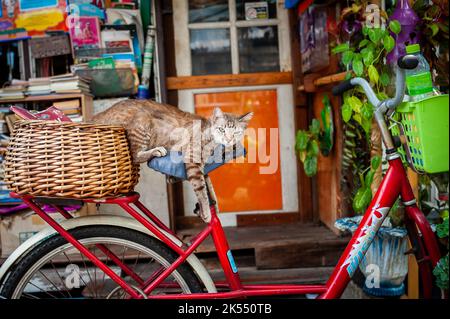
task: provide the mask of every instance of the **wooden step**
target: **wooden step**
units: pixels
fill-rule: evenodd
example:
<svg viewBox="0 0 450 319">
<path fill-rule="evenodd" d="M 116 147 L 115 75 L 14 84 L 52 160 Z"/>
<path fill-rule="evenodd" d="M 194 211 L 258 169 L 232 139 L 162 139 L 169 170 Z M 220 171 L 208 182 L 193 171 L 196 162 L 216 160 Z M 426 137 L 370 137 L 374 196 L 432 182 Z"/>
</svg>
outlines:
<svg viewBox="0 0 450 319">
<path fill-rule="evenodd" d="M 258 245 L 255 249 L 255 262 L 258 269 L 273 269 L 303 267 L 317 267 L 332 266 L 336 265 L 348 241 L 348 238 L 327 238 L 323 239 L 311 238 L 306 239 L 297 239 L 281 241 L 277 241 L 273 243 L 262 245 Z"/>
<path fill-rule="evenodd" d="M 248 284 L 325 284 L 333 271 L 333 267 L 317 267 L 303 268 L 281 269 L 261 270 L 254 267 L 238 267 L 239 275 L 243 283 Z M 213 270 L 208 270 L 213 280 L 221 282 L 225 281 L 225 277 L 222 271 L 218 269 L 211 269 Z"/>
<path fill-rule="evenodd" d="M 234 253 L 238 251 L 248 251 L 255 259 L 255 266 L 259 269 L 270 269 L 327 266 L 334 266 L 349 240 L 349 237 L 341 237 L 336 235 L 326 227 L 310 224 L 305 224 L 294 223 L 281 225 L 245 227 L 225 227 L 224 231 L 227 237 L 230 248 Z M 206 253 L 215 252 L 215 247 L 210 237 L 197 248 L 196 253 Z M 192 239 L 201 229 L 184 229 L 177 234 L 186 242 Z"/>
</svg>

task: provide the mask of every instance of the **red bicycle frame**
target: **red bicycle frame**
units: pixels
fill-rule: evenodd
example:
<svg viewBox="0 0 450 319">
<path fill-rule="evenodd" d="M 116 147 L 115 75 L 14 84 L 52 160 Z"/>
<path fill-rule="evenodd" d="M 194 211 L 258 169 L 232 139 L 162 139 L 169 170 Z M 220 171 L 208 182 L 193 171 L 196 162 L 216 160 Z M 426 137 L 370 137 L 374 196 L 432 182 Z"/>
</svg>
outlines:
<svg viewBox="0 0 450 319">
<path fill-rule="evenodd" d="M 219 218 L 216 209 L 215 198 L 212 198 L 211 212 L 212 216 L 210 223 L 187 245 L 178 246 L 169 236 L 177 236 L 168 228 L 139 201 L 139 194 L 135 193 L 128 196 L 98 200 L 90 199 L 83 202 L 110 204 L 116 204 L 121 207 L 176 253 L 180 256 L 167 268 L 162 268 L 158 270 L 148 278 L 141 278 L 136 274 L 103 245 L 98 245 L 101 250 L 138 284 L 140 289 L 150 298 L 169 299 L 237 298 L 256 296 L 283 295 L 315 294 L 322 299 L 339 298 L 348 284 L 390 209 L 399 196 L 406 207 L 406 223 L 409 233 L 415 238 L 410 238 L 420 253 L 419 268 L 422 275 L 422 285 L 425 298 L 431 298 L 431 270 L 437 263 L 441 257 L 437 241 L 433 232 L 423 213 L 418 208 L 404 168 L 399 157 L 389 160 L 389 168 L 380 186 L 357 229 L 343 253 L 331 276 L 325 285 L 244 285 L 241 280 Z M 164 280 L 186 260 L 206 238 L 211 235 L 227 282 L 223 284 L 216 283 L 217 287 L 228 288 L 228 291 L 213 293 L 175 294 L 167 295 L 151 295 L 153 290 L 164 285 Z M 127 283 L 96 256 L 85 247 L 46 213 L 41 208 L 33 196 L 12 194 L 12 196 L 20 198 L 62 236 L 127 292 L 131 298 L 142 298 L 143 296 Z M 65 218 L 73 217 L 60 207 L 55 206 Z M 138 210 L 132 208 L 132 203 Z"/>
</svg>

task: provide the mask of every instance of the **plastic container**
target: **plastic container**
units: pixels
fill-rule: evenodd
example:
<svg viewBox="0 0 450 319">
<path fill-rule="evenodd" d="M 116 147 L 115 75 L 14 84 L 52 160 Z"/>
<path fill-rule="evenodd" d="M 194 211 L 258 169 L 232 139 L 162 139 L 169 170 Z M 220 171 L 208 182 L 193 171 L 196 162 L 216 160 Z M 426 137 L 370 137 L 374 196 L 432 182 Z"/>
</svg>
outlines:
<svg viewBox="0 0 450 319">
<path fill-rule="evenodd" d="M 427 61 L 421 53 L 419 44 L 414 44 L 406 46 L 406 53 L 411 54 L 417 57 L 419 61 L 418 66 L 414 69 L 410 70 L 406 70 L 406 82 L 408 94 L 413 101 L 418 101 L 434 95 L 433 90 L 433 86 L 429 63 Z"/>
<path fill-rule="evenodd" d="M 411 157 L 412 164 L 417 171 L 429 173 L 437 173 L 449 171 L 449 95 L 443 95 L 433 96 L 417 102 L 404 102 L 398 107 L 394 116 L 395 120 L 401 123 L 407 140 L 407 144 Z M 392 134 L 398 136 L 400 133 L 398 126 L 392 127 Z M 407 161 L 406 153 L 403 149 L 399 149 L 404 161 Z"/>
</svg>

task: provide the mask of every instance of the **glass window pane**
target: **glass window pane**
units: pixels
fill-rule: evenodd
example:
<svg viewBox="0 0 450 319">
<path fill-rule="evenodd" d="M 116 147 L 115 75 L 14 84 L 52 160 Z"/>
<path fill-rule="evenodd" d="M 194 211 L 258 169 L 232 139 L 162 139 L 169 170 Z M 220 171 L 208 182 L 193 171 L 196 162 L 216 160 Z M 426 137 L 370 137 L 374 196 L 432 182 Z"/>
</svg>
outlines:
<svg viewBox="0 0 450 319">
<path fill-rule="evenodd" d="M 280 70 L 279 61 L 278 36 L 277 27 L 273 26 L 266 26 L 264 27 L 247 27 L 238 29 L 239 57 L 240 73 L 266 72 L 276 72 Z"/>
<path fill-rule="evenodd" d="M 220 74 L 232 73 L 231 61 L 230 38 L 230 33 L 229 29 L 201 29 L 199 30 L 190 30 L 190 43 L 192 66 L 192 74 L 195 75 Z"/>
<path fill-rule="evenodd" d="M 262 1 L 237 0 L 236 0 L 236 10 L 237 20 L 243 20 L 266 19 L 274 19 L 277 17 L 276 12 L 276 0 Z"/>
<path fill-rule="evenodd" d="M 189 23 L 215 22 L 229 21 L 229 13 L 228 0 L 189 0 Z"/>
</svg>

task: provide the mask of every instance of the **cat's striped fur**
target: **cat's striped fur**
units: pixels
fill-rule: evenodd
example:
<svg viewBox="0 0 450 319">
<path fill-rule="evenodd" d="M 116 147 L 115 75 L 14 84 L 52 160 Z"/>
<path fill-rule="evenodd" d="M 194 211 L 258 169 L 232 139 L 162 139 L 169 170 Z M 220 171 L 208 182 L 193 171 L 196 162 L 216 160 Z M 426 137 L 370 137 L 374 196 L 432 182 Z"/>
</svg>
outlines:
<svg viewBox="0 0 450 319">
<path fill-rule="evenodd" d="M 229 147 L 237 143 L 242 137 L 249 121 L 254 113 L 248 113 L 242 116 L 238 116 L 228 113 L 223 113 L 220 109 L 216 108 L 209 120 L 194 114 L 184 112 L 173 106 L 158 103 L 148 100 L 125 100 L 117 103 L 107 110 L 96 115 L 92 120 L 98 124 L 120 125 L 126 129 L 132 155 L 134 163 L 143 163 L 154 157 L 166 156 L 167 151 L 182 151 L 188 180 L 191 184 L 200 204 L 200 215 L 205 222 L 209 222 L 211 218 L 205 180 L 203 173 L 204 163 L 219 144 Z"/>
</svg>

